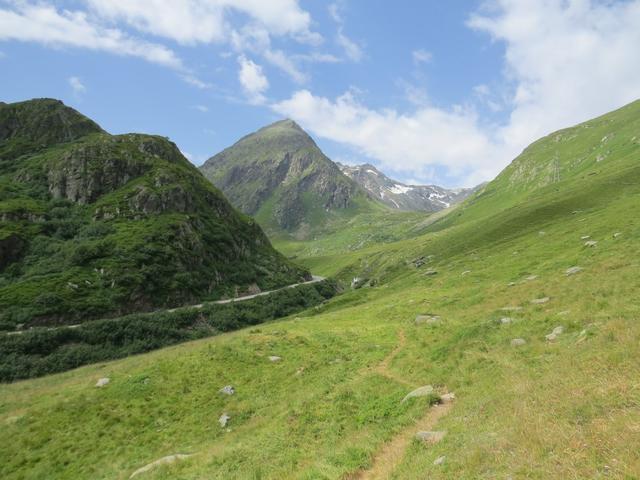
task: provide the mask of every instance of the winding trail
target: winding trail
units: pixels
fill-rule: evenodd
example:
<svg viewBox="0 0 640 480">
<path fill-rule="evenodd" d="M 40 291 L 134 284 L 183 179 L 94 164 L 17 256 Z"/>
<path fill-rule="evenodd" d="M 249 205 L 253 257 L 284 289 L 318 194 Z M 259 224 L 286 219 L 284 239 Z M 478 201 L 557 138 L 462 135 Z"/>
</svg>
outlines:
<svg viewBox="0 0 640 480">
<path fill-rule="evenodd" d="M 395 435 L 387 442 L 383 444 L 373 457 L 371 467 L 353 472 L 345 476 L 344 480 L 381 480 L 390 478 L 394 471 L 401 463 L 405 455 L 406 450 L 418 431 L 429 431 L 434 430 L 440 418 L 446 415 L 453 408 L 453 403 L 435 404 L 427 409 L 421 418 L 415 423 L 408 425 Z M 391 363 L 406 344 L 405 330 L 400 330 L 398 334 L 398 345 L 377 365 L 367 370 L 379 374 L 413 389 L 416 386 L 389 369 Z"/>
</svg>

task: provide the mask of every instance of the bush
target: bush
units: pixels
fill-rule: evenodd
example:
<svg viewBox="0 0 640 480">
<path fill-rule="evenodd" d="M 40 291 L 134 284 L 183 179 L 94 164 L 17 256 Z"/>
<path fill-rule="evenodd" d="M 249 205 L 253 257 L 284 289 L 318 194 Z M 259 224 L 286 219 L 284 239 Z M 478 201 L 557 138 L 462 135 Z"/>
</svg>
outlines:
<svg viewBox="0 0 640 480">
<path fill-rule="evenodd" d="M 335 295 L 337 286 L 334 282 L 326 280 L 318 283 L 283 289 L 268 295 L 237 303 L 219 304 L 207 304 L 201 309 L 185 308 L 172 312 L 128 315 L 120 318 L 100 320 L 88 322 L 77 328 L 37 329 L 17 335 L 0 335 L 0 381 L 6 382 L 65 371 L 79 366 L 145 352 L 166 346 L 230 331 L 276 319 L 314 306 Z M 48 305 L 56 301 L 55 295 L 42 293 L 38 301 Z"/>
</svg>

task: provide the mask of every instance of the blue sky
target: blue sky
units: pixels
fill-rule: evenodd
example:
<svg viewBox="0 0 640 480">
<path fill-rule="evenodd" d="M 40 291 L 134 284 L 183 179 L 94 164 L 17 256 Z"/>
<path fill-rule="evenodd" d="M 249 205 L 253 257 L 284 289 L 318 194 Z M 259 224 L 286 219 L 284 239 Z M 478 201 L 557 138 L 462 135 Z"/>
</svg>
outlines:
<svg viewBox="0 0 640 480">
<path fill-rule="evenodd" d="M 89 116 L 113 134 L 135 131 L 169 136 L 196 165 L 255 129 L 286 116 L 298 121 L 332 159 L 350 163 L 371 162 L 400 181 L 451 186 L 470 185 L 492 178 L 531 141 L 552 131 L 609 111 L 640 97 L 640 0 L 545 0 L 437 1 L 339 0 L 332 2 L 305 0 L 94 0 L 60 1 L 0 0 L 0 100 L 9 102 L 44 96 L 59 98 Z"/>
</svg>

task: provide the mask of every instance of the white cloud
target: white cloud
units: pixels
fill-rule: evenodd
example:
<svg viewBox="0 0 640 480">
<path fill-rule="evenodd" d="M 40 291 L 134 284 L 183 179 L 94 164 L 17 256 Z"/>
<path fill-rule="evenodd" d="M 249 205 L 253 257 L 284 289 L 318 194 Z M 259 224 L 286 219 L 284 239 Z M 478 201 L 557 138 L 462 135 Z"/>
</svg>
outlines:
<svg viewBox="0 0 640 480">
<path fill-rule="evenodd" d="M 82 82 L 79 77 L 75 76 L 72 76 L 68 78 L 68 82 L 72 89 L 76 95 L 80 95 L 86 92 L 86 88 L 84 84 Z"/>
<path fill-rule="evenodd" d="M 331 3 L 328 7 L 329 14 L 338 25 L 338 30 L 336 36 L 336 42 L 344 51 L 347 58 L 355 62 L 359 62 L 364 56 L 362 47 L 357 43 L 348 37 L 344 32 L 344 26 L 345 22 L 342 13 L 344 6 L 342 1 Z"/>
<path fill-rule="evenodd" d="M 640 97 L 640 57 L 637 52 L 640 41 L 640 1 L 612 2 L 597 2 L 585 0 L 553 1 L 531 0 L 496 0 L 487 5 L 489 10 L 471 17 L 469 24 L 472 28 L 489 33 L 495 41 L 504 42 L 506 47 L 505 61 L 507 69 L 507 78 L 512 81 L 514 92 L 511 98 L 511 113 L 509 121 L 499 132 L 501 142 L 521 148 L 537 138 L 554 130 L 583 121 L 623 105 Z"/>
<path fill-rule="evenodd" d="M 288 99 L 271 106 L 279 114 L 295 119 L 316 135 L 351 146 L 360 154 L 377 160 L 382 167 L 411 173 L 422 178 L 430 173 L 430 166 L 437 165 L 445 166 L 452 176 L 469 176 L 469 182 L 475 182 L 477 176 L 488 175 L 496 173 L 496 166 L 486 160 L 496 156 L 496 148 L 479 128 L 476 115 L 473 110 L 458 107 L 447 111 L 429 107 L 420 108 L 410 114 L 403 114 L 391 109 L 377 111 L 368 108 L 358 101 L 352 93 L 348 92 L 333 100 L 315 96 L 306 90 L 300 90 Z"/>
<path fill-rule="evenodd" d="M 640 0 L 620 2 L 595 2 L 587 0 L 495 0 L 485 4 L 481 13 L 472 16 L 468 23 L 471 28 L 489 33 L 493 40 L 505 44 L 505 87 L 498 89 L 479 84 L 470 93 L 470 98 L 495 110 L 509 109 L 510 114 L 502 125 L 495 125 L 482 120 L 474 107 L 437 108 L 425 103 L 428 99 L 418 91 L 405 88 L 406 93 L 418 103 L 413 111 L 402 112 L 392 109 L 372 109 L 365 106 L 350 91 L 334 99 L 316 96 L 306 90 L 297 91 L 288 99 L 270 106 L 277 112 L 293 118 L 316 135 L 350 146 L 360 154 L 377 160 L 381 166 L 423 178 L 436 168 L 468 185 L 492 178 L 532 141 L 555 130 L 589 119 L 640 98 L 640 56 L 636 53 L 640 40 Z"/>
<path fill-rule="evenodd" d="M 297 83 L 305 83 L 308 79 L 308 75 L 302 72 L 296 65 L 283 51 L 267 49 L 263 54 L 264 58 L 273 65 L 276 66 L 286 73 Z"/>
<path fill-rule="evenodd" d="M 96 25 L 90 22 L 86 13 L 78 11 L 58 10 L 52 6 L 41 4 L 32 5 L 22 2 L 17 2 L 14 11 L 0 8 L 0 40 L 13 40 L 35 42 L 54 47 L 68 46 L 109 52 L 114 54 L 138 57 L 154 63 L 178 70 L 184 69 L 181 61 L 173 51 L 164 46 L 132 37 L 115 28 L 107 28 Z"/>
<path fill-rule="evenodd" d="M 264 103 L 266 99 L 264 93 L 269 87 L 269 83 L 260 66 L 244 56 L 239 56 L 238 61 L 240 68 L 238 75 L 238 79 L 250 102 L 254 104 L 260 104 Z"/>
<path fill-rule="evenodd" d="M 432 59 L 432 53 L 423 49 L 417 49 L 412 52 L 412 57 L 415 64 L 423 63 L 427 63 L 431 61 Z"/>
<path fill-rule="evenodd" d="M 199 111 L 203 113 L 205 113 L 209 111 L 209 109 L 207 106 L 201 105 L 194 105 L 192 108 Z"/>
<path fill-rule="evenodd" d="M 336 42 L 343 48 L 346 55 L 349 59 L 355 62 L 359 62 L 363 56 L 363 51 L 361 47 L 355 42 L 349 38 L 343 33 L 342 28 L 340 28 L 336 37 Z"/>
<path fill-rule="evenodd" d="M 228 15 L 233 12 L 245 15 L 273 35 L 291 35 L 300 41 L 314 44 L 322 40 L 318 34 L 310 31 L 311 19 L 309 13 L 301 9 L 297 0 L 176 0 L 169 2 L 165 0 L 88 0 L 89 5 L 96 13 L 113 20 L 124 21 L 138 30 L 171 39 L 183 44 L 210 43 L 227 41 L 231 31 Z"/>
</svg>

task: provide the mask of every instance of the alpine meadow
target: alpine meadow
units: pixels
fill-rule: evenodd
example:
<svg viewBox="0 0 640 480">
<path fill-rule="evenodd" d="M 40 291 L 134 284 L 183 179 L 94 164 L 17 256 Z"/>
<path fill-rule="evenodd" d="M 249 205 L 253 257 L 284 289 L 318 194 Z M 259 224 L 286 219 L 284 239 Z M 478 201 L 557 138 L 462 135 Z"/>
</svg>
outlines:
<svg viewBox="0 0 640 480">
<path fill-rule="evenodd" d="M 340 0 L 327 4 L 306 1 L 72 2 L 0 2 L 0 119 L 0 479 L 182 479 L 340 479 L 637 479 L 640 473 L 640 60 L 632 45 L 640 44 L 640 0 L 622 0 L 417 2 Z"/>
</svg>

